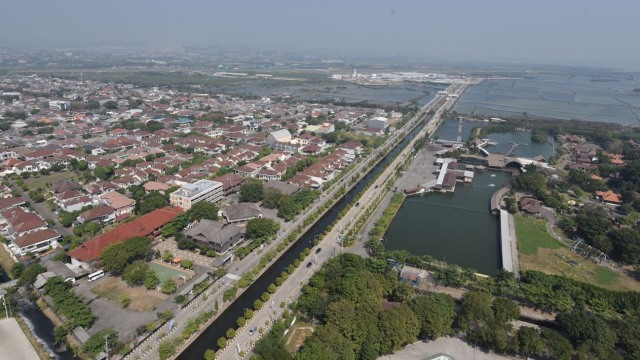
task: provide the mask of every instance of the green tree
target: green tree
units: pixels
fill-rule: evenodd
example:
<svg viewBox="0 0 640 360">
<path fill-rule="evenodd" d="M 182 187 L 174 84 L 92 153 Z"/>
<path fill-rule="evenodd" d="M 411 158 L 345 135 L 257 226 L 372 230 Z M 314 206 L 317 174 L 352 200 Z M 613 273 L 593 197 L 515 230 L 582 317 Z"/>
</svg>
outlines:
<svg viewBox="0 0 640 360">
<path fill-rule="evenodd" d="M 617 229 L 610 232 L 609 236 L 613 244 L 616 256 L 623 264 L 640 264 L 640 233 L 637 229 L 625 228 Z"/>
<path fill-rule="evenodd" d="M 529 357 L 535 357 L 542 356 L 544 351 L 545 345 L 541 337 L 539 330 L 531 327 L 525 326 L 521 326 L 516 332 L 513 341 L 515 350 L 520 354 Z"/>
<path fill-rule="evenodd" d="M 212 220 L 218 220 L 218 213 L 219 209 L 216 204 L 204 201 L 201 201 L 191 206 L 193 207 L 188 211 L 190 219 L 195 220 L 207 219 Z"/>
<path fill-rule="evenodd" d="M 426 296 L 419 296 L 413 299 L 409 305 L 419 319 L 421 326 L 421 336 L 431 339 L 434 339 L 451 334 L 454 320 L 456 315 L 454 298 L 446 294 L 431 294 Z"/>
<path fill-rule="evenodd" d="M 111 178 L 115 173 L 113 166 L 98 166 L 94 169 L 94 173 L 96 177 L 102 180 L 107 180 Z"/>
<path fill-rule="evenodd" d="M 292 220 L 299 211 L 299 209 L 297 205 L 290 196 L 286 195 L 282 195 L 279 200 L 278 205 L 278 216 L 282 218 L 286 221 Z"/>
<path fill-rule="evenodd" d="M 279 190 L 271 188 L 267 188 L 269 189 L 264 189 L 263 194 L 263 201 L 262 205 L 269 208 L 274 208 L 278 207 L 280 200 L 283 195 Z"/>
<path fill-rule="evenodd" d="M 166 294 L 170 294 L 174 293 L 177 289 L 177 286 L 175 281 L 171 278 L 167 278 L 162 282 L 161 287 L 161 291 Z"/>
<path fill-rule="evenodd" d="M 118 103 L 115 101 L 108 101 L 103 104 L 103 107 L 106 109 L 114 110 L 118 108 Z"/>
<path fill-rule="evenodd" d="M 169 358 L 175 354 L 176 352 L 177 346 L 175 341 L 173 340 L 166 340 L 164 341 L 163 341 L 159 344 L 158 349 L 159 356 L 161 360 L 165 360 Z"/>
<path fill-rule="evenodd" d="M 123 295 L 120 299 L 120 304 L 121 308 L 127 308 L 129 305 L 131 301 L 131 298 L 127 295 Z"/>
<path fill-rule="evenodd" d="M 185 259 L 181 261 L 180 266 L 186 269 L 191 269 L 191 268 L 193 265 L 193 261 L 189 259 Z"/>
<path fill-rule="evenodd" d="M 140 286 L 144 284 L 149 272 L 150 272 L 150 268 L 147 262 L 143 260 L 138 260 L 126 266 L 122 274 L 122 278 L 128 285 L 133 287 Z"/>
<path fill-rule="evenodd" d="M 13 278 L 20 278 L 21 275 L 25 268 L 24 264 L 17 262 L 18 263 L 14 263 L 11 269 L 11 274 Z"/>
<path fill-rule="evenodd" d="M 163 195 L 158 192 L 152 192 L 140 202 L 139 210 L 141 216 L 142 215 L 149 213 L 154 210 L 162 208 L 169 205 L 169 201 L 167 196 Z"/>
<path fill-rule="evenodd" d="M 88 355 L 92 357 L 96 357 L 99 353 L 105 351 L 105 345 L 108 344 L 110 351 L 111 356 L 119 346 L 118 340 L 118 333 L 112 328 L 106 328 L 96 333 L 88 339 L 84 346 L 84 350 Z"/>
<path fill-rule="evenodd" d="M 204 356 L 205 360 L 215 360 L 215 358 L 216 354 L 214 350 L 210 349 L 207 349 L 204 354 Z"/>
<path fill-rule="evenodd" d="M 256 218 L 249 221 L 246 226 L 245 237 L 248 239 L 255 239 L 263 241 L 267 240 L 271 238 L 276 235 L 280 227 L 279 223 L 271 219 L 261 218 Z"/>
<path fill-rule="evenodd" d="M 144 285 L 147 289 L 152 290 L 156 288 L 160 282 L 160 278 L 159 280 L 158 276 L 155 271 L 149 271 L 148 273 L 147 271 L 147 276 L 144 280 Z"/>
<path fill-rule="evenodd" d="M 407 305 L 402 304 L 380 312 L 380 345 L 382 353 L 389 353 L 400 348 L 405 345 L 416 341 L 418 335 L 420 331 L 420 324 L 416 316 Z"/>
<path fill-rule="evenodd" d="M 37 275 L 45 272 L 46 268 L 38 263 L 34 263 L 25 267 L 21 272 L 18 281 L 18 286 L 31 285 L 35 282 Z"/>
<path fill-rule="evenodd" d="M 551 359 L 566 360 L 572 359 L 573 347 L 569 340 L 568 340 L 558 332 L 548 329 L 543 328 L 541 331 L 541 336 L 543 341 L 545 345 L 545 349 L 544 351 L 546 356 Z"/>
<path fill-rule="evenodd" d="M 258 202 L 262 201 L 264 188 L 262 182 L 256 179 L 247 179 L 243 184 L 240 189 L 240 198 L 242 202 Z"/>
<path fill-rule="evenodd" d="M 101 261 L 105 270 L 114 274 L 121 274 L 129 263 L 137 259 L 143 259 L 151 253 L 151 239 L 144 237 L 136 237 L 126 240 L 126 241 L 108 246 L 103 252 L 101 256 Z"/>
<path fill-rule="evenodd" d="M 570 339 L 579 344 L 590 343 L 606 349 L 614 351 L 613 347 L 617 339 L 617 335 L 605 320 L 595 314 L 582 310 L 574 310 L 570 312 L 562 312 L 557 315 L 556 320 L 561 329 L 565 331 L 568 336 L 569 334 Z"/>
</svg>

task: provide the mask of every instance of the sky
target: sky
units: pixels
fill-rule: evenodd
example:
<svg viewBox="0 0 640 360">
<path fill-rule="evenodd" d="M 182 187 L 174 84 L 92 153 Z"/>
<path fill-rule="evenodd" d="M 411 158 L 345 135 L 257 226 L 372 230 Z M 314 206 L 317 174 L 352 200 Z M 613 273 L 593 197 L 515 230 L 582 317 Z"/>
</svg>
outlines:
<svg viewBox="0 0 640 360">
<path fill-rule="evenodd" d="M 507 0 L 314 0 L 103 0 L 20 0 L 4 2 L 0 9 L 0 46 L 48 47 L 147 43 L 181 45 L 231 45 L 268 48 L 333 51 L 397 56 L 438 61 L 462 61 L 544 63 L 640 68 L 640 20 L 640 0 L 541 0 L 529 1 Z"/>
</svg>

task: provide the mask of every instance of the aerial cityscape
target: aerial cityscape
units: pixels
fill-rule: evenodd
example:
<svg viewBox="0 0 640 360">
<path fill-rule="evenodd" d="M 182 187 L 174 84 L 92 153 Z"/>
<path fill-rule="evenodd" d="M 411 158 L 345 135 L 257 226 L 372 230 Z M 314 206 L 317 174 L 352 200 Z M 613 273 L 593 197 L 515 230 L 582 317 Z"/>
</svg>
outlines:
<svg viewBox="0 0 640 360">
<path fill-rule="evenodd" d="M 375 0 L 369 4 L 260 2 L 214 4 L 193 0 L 184 4 L 52 2 L 33 0 L 9 5 L 0 15 L 0 334 L 0 359 L 132 359 L 373 360 L 640 359 L 640 49 L 632 46 L 637 5 L 623 0 L 616 8 L 598 4 L 508 4 L 465 2 L 459 5 Z"/>
</svg>

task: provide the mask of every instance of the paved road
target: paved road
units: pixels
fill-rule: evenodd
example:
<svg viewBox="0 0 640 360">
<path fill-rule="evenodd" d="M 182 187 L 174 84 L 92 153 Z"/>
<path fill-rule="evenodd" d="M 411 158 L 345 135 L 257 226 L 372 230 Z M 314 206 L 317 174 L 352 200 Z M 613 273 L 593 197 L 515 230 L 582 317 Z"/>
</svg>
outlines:
<svg viewBox="0 0 640 360">
<path fill-rule="evenodd" d="M 320 266 L 330 258 L 345 251 L 338 246 L 339 235 L 353 220 L 357 219 L 364 210 L 364 205 L 368 204 L 380 195 L 379 189 L 395 171 L 396 165 L 402 163 L 413 150 L 413 144 L 422 134 L 418 134 L 403 150 L 396 158 L 380 175 L 363 194 L 359 201 L 363 205 L 352 207 L 312 251 L 302 265 L 296 269 L 292 275 L 283 283 L 271 297 L 269 301 L 261 310 L 254 313 L 254 317 L 248 321 L 245 326 L 236 331 L 236 336 L 228 341 L 226 347 L 218 352 L 217 359 L 238 359 L 240 351 L 245 351 L 245 357 L 248 357 L 251 350 L 261 335 L 259 332 L 250 334 L 251 329 L 264 329 L 265 334 L 271 323 L 280 316 L 282 310 L 279 305 L 283 302 L 289 304 L 297 299 L 300 294 L 300 289 Z M 428 131 L 433 132 L 427 129 L 435 128 L 440 121 L 439 115 L 448 106 L 452 106 L 454 102 L 448 100 L 437 110 L 435 115 L 424 128 L 421 133 Z"/>
<path fill-rule="evenodd" d="M 261 250 L 257 250 L 243 259 L 234 261 L 229 267 L 229 273 L 226 278 L 228 284 L 238 279 L 245 273 L 249 271 L 257 264 L 264 253 L 276 248 L 281 241 L 288 236 L 290 232 L 302 223 L 307 215 L 312 213 L 325 203 L 330 200 L 341 187 L 350 184 L 351 179 L 366 170 L 370 160 L 385 152 L 397 142 L 403 131 L 399 131 L 390 136 L 389 140 L 381 147 L 373 151 L 366 157 L 357 163 L 350 173 L 334 183 L 328 191 L 323 193 L 321 197 L 302 215 L 297 216 L 292 223 L 287 223 L 278 238 L 266 246 Z M 223 291 L 219 291 L 214 294 L 207 294 L 207 301 L 203 300 L 205 296 L 193 302 L 199 304 L 176 312 L 174 321 L 175 327 L 168 338 L 172 338 L 181 333 L 187 320 L 194 317 L 207 310 L 211 310 L 217 298 L 219 304 L 223 304 L 222 299 Z M 150 359 L 160 359 L 157 350 L 157 340 L 145 342 L 133 351 L 129 358 Z M 427 110 L 420 111 L 405 127 L 409 128 L 424 117 Z M 221 280 L 210 287 L 218 290 L 222 285 Z M 441 97 L 437 97 L 428 105 L 424 109 L 433 104 Z M 226 307 L 223 306 L 218 313 L 218 317 Z M 158 333 L 166 332 L 167 328 L 162 328 Z M 333 239 L 338 239 L 336 234 Z M 321 256 L 327 255 L 326 251 Z M 274 304 L 280 304 L 277 300 Z M 156 339 L 153 335 L 150 339 Z M 202 329 L 207 328 L 203 325 Z M 265 269 L 269 268 L 268 264 Z"/>
</svg>

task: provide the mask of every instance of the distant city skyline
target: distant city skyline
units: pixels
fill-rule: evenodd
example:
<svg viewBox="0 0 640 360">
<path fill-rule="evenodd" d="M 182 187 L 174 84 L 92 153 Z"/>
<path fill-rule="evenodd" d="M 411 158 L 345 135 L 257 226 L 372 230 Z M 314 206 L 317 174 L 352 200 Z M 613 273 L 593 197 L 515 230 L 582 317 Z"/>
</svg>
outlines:
<svg viewBox="0 0 640 360">
<path fill-rule="evenodd" d="M 532 63 L 604 66 L 638 70 L 640 66 L 640 47 L 636 45 L 637 15 L 640 11 L 640 2 L 628 0 L 611 2 L 586 0 L 519 2 L 501 0 L 444 2 L 371 0 L 366 2 L 329 0 L 318 2 L 284 0 L 264 1 L 221 1 L 189 0 L 177 2 L 144 0 L 134 1 L 113 0 L 109 2 L 24 0 L 4 4 L 0 17 L 0 47 L 69 47 L 108 44 L 125 44 L 148 43 L 182 45 L 230 45 L 316 51 L 358 53 L 400 57 L 426 61 Z"/>
</svg>

